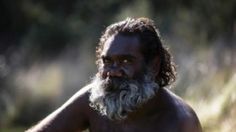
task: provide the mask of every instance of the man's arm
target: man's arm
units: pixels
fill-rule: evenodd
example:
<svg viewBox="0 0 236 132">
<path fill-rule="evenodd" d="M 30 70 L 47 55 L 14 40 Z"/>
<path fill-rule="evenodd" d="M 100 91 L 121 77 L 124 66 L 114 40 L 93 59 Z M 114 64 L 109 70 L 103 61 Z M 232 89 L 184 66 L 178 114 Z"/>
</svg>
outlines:
<svg viewBox="0 0 236 132">
<path fill-rule="evenodd" d="M 64 104 L 59 108 L 52 113 L 36 125 L 30 129 L 25 132 L 57 132 L 76 131 L 80 131 L 85 130 L 88 126 L 88 118 L 86 113 L 88 110 L 89 109 L 88 104 L 88 91 L 90 87 L 88 85 L 80 90 L 74 95 Z"/>
</svg>

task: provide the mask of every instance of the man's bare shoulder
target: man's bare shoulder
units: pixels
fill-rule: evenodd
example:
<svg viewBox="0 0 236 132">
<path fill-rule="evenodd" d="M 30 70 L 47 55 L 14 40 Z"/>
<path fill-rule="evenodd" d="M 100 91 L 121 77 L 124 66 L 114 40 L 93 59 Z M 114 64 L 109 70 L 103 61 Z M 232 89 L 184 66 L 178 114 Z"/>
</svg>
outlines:
<svg viewBox="0 0 236 132">
<path fill-rule="evenodd" d="M 53 112 L 41 121 L 36 125 L 27 131 L 28 132 L 51 132 L 58 131 L 56 132 L 69 131 L 80 131 L 84 130 L 88 127 L 89 123 L 89 115 L 88 111 L 90 111 L 88 96 L 89 98 L 89 90 L 92 86 L 88 85 L 82 88 L 60 107 Z"/>
<path fill-rule="evenodd" d="M 88 101 L 89 97 L 90 90 L 92 87 L 92 85 L 90 84 L 88 85 L 87 85 L 82 88 L 71 97 L 66 103 L 70 103 L 74 101 L 78 101 L 80 103 L 86 103 L 87 102 L 88 104 L 89 99 Z"/>
<path fill-rule="evenodd" d="M 195 132 L 201 132 L 201 126 L 198 118 L 194 110 L 186 103 L 179 97 L 169 90 L 164 88 L 163 89 L 163 95 L 165 98 L 165 102 L 166 100 L 167 107 L 171 109 L 170 111 L 172 116 L 172 119 L 175 119 L 176 123 L 178 126 L 179 131 L 184 132 L 190 132 L 188 131 Z"/>
<path fill-rule="evenodd" d="M 62 108 L 70 106 L 77 107 L 78 112 L 86 112 L 89 107 L 89 93 L 91 92 L 89 92 L 92 86 L 90 84 L 88 85 L 87 85 L 82 88 L 77 92 L 67 101 L 66 100 L 66 104 L 65 102 L 61 107 Z M 72 105 L 72 104 L 76 104 L 77 105 Z"/>
</svg>

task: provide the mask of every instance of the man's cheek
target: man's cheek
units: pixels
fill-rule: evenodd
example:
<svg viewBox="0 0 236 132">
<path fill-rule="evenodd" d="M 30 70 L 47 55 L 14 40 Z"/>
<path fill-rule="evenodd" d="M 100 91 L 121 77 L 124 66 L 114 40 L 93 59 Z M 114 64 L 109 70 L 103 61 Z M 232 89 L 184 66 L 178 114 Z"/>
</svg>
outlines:
<svg viewBox="0 0 236 132">
<path fill-rule="evenodd" d="M 97 76 L 101 78 L 101 79 L 105 79 L 107 75 L 107 71 L 103 68 L 99 68 L 98 71 Z"/>
<path fill-rule="evenodd" d="M 124 67 L 122 68 L 123 74 L 123 78 L 132 79 L 134 76 L 134 69 L 129 67 Z"/>
</svg>

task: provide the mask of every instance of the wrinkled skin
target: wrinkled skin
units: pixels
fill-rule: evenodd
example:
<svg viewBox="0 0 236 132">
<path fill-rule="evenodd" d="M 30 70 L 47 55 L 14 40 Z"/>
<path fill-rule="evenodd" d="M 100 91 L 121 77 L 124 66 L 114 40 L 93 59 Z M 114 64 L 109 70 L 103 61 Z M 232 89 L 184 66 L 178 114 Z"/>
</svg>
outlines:
<svg viewBox="0 0 236 132">
<path fill-rule="evenodd" d="M 122 120 L 111 120 L 106 115 L 102 116 L 100 112 L 91 107 L 89 99 L 91 90 L 95 84 L 90 84 L 79 91 L 70 99 L 66 103 L 44 119 L 38 124 L 28 131 L 33 132 L 71 132 L 75 131 L 79 132 L 88 129 L 92 132 L 202 132 L 201 127 L 198 119 L 195 113 L 190 106 L 189 106 L 181 99 L 170 91 L 165 88 L 159 88 L 155 95 L 146 102 L 144 103 L 134 111 L 130 112 L 126 118 Z M 107 79 L 115 77 L 121 77 L 123 78 L 141 80 L 144 72 L 143 69 L 144 59 L 140 51 L 140 43 L 136 36 L 128 36 L 116 35 L 107 40 L 104 46 L 102 54 L 102 61 L 100 64 L 98 74 L 102 76 L 102 79 Z M 114 87 L 107 87 L 106 91 L 116 91 Z"/>
</svg>

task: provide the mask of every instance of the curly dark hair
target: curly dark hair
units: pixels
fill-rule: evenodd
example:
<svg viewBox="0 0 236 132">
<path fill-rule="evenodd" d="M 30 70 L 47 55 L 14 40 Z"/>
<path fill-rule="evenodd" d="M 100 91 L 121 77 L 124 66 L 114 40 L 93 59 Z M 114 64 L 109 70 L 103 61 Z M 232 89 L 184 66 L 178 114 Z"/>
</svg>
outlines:
<svg viewBox="0 0 236 132">
<path fill-rule="evenodd" d="M 139 39 L 142 45 L 141 47 L 141 51 L 145 59 L 147 65 L 157 56 L 161 57 L 160 58 L 160 67 L 158 75 L 156 77 L 156 82 L 162 87 L 169 85 L 175 81 L 176 77 L 176 67 L 174 63 L 172 61 L 172 57 L 167 48 L 163 46 L 159 33 L 159 32 L 154 23 L 151 19 L 145 18 L 128 18 L 124 20 L 113 24 L 107 27 L 105 31 L 102 35 L 100 39 L 99 43 L 96 49 L 97 57 L 97 65 L 99 65 L 99 60 L 101 56 L 100 56 L 103 49 L 103 46 L 107 39 L 113 35 L 119 34 L 127 36 L 138 36 Z"/>
</svg>

